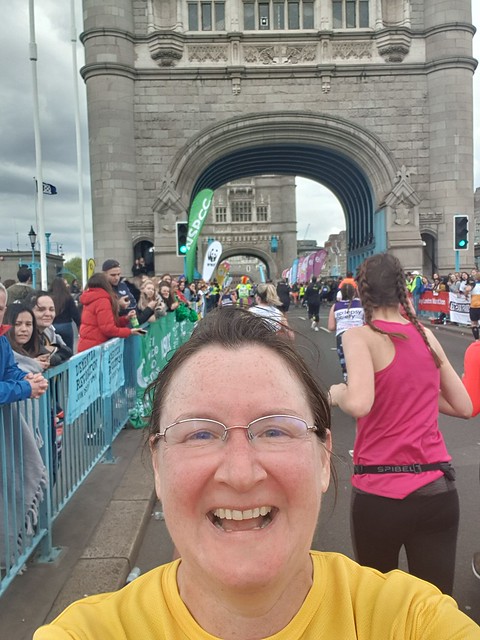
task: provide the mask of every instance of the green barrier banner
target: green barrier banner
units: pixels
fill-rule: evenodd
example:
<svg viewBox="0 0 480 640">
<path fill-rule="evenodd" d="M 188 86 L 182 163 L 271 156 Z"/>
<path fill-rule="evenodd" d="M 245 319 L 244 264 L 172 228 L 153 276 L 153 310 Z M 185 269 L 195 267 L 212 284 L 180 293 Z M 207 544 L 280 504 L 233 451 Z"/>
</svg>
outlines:
<svg viewBox="0 0 480 640">
<path fill-rule="evenodd" d="M 204 189 L 197 194 L 191 206 L 189 214 L 189 223 L 186 244 L 187 248 L 185 268 L 185 274 L 187 281 L 192 282 L 194 278 L 195 255 L 195 251 L 197 244 L 198 237 L 202 228 L 211 206 L 213 195 L 213 191 L 209 189 Z"/>
<path fill-rule="evenodd" d="M 159 373 L 178 348 L 189 339 L 194 327 L 195 323 L 185 320 L 178 322 L 175 313 L 169 313 L 157 321 L 150 324 L 147 335 L 141 337 L 141 350 L 140 361 L 137 371 L 137 383 L 136 402 L 134 407 L 130 412 L 130 422 L 136 428 L 145 428 L 151 408 L 150 398 L 145 396 L 145 391 L 148 385 L 155 380 Z"/>
</svg>

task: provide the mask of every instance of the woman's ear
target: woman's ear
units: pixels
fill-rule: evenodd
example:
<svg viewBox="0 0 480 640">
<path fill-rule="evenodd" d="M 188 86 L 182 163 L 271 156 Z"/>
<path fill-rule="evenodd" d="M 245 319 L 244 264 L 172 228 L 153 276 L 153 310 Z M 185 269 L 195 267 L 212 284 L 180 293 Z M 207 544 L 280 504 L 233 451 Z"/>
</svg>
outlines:
<svg viewBox="0 0 480 640">
<path fill-rule="evenodd" d="M 325 493 L 329 487 L 331 471 L 331 460 L 332 442 L 331 431 L 327 429 L 326 439 L 322 446 L 322 456 L 321 479 L 321 487 L 322 493 Z"/>
<path fill-rule="evenodd" d="M 160 463 L 160 459 L 159 446 L 156 436 L 150 436 L 149 441 L 149 445 L 151 456 L 152 465 L 154 473 L 154 481 L 157 498 L 161 501 L 161 490 L 160 471 L 159 467 Z"/>
</svg>

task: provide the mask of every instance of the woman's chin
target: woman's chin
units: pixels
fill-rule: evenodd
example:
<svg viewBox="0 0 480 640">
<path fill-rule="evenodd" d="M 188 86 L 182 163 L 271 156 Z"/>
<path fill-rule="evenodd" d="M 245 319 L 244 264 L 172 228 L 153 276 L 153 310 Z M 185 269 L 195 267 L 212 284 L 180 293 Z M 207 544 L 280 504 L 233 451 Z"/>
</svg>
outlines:
<svg viewBox="0 0 480 640">
<path fill-rule="evenodd" d="M 275 582 L 285 570 L 291 557 L 283 544 L 275 545 L 274 540 L 264 541 L 252 537 L 250 541 L 240 539 L 236 533 L 234 538 L 221 540 L 217 539 L 211 546 L 203 545 L 192 551 L 191 562 L 205 574 L 210 574 L 212 581 L 219 583 L 225 588 L 238 590 L 240 591 L 261 589 Z M 187 553 L 184 558 L 187 569 L 190 564 Z"/>
</svg>

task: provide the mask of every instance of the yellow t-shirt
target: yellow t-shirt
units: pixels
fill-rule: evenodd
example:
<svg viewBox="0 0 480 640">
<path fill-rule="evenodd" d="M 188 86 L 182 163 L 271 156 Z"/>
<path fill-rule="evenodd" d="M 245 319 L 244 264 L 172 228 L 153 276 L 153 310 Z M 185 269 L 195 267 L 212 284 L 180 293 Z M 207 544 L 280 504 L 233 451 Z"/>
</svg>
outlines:
<svg viewBox="0 0 480 640">
<path fill-rule="evenodd" d="M 269 637 L 269 640 L 480 640 L 480 627 L 458 609 L 454 600 L 430 584 L 397 570 L 386 574 L 359 565 L 341 554 L 312 552 L 314 575 L 313 584 L 299 612 L 283 630 Z M 152 570 L 117 592 L 88 597 L 71 605 L 49 625 L 37 629 L 33 640 L 214 640 L 214 636 L 207 633 L 198 625 L 179 596 L 176 581 L 176 573 L 179 560 Z"/>
</svg>

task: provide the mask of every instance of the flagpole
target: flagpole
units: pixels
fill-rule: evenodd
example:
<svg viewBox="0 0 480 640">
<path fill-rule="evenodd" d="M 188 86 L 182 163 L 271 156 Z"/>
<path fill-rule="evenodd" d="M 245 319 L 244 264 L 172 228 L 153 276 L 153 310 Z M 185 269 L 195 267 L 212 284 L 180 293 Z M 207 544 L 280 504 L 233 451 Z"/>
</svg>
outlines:
<svg viewBox="0 0 480 640">
<path fill-rule="evenodd" d="M 39 112 L 38 84 L 37 73 L 37 47 L 35 39 L 34 0 L 29 0 L 29 15 L 30 31 L 29 58 L 31 62 L 33 91 L 33 109 L 35 150 L 36 164 L 36 208 L 38 219 L 38 235 L 40 247 L 41 288 L 46 291 L 48 284 L 45 239 L 44 211 L 43 206 L 43 179 Z"/>
<path fill-rule="evenodd" d="M 81 240 L 82 287 L 85 288 L 87 280 L 86 232 L 85 225 L 85 214 L 83 184 L 83 165 L 82 150 L 79 95 L 78 82 L 77 51 L 77 37 L 75 11 L 75 0 L 71 0 L 71 30 L 72 58 L 74 89 L 75 115 L 76 148 L 77 154 L 77 170 L 78 190 L 80 214 Z"/>
</svg>

